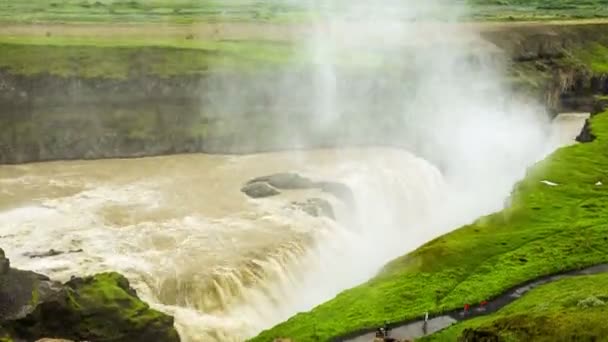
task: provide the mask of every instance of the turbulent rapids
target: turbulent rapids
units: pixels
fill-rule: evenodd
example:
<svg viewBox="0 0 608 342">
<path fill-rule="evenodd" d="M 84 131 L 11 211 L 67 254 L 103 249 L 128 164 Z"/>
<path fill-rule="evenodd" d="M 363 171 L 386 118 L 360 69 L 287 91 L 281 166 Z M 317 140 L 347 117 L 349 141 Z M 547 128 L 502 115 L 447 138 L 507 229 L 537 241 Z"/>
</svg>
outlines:
<svg viewBox="0 0 608 342">
<path fill-rule="evenodd" d="M 240 341 L 260 330 L 312 306 L 369 277 L 382 263 L 432 236 L 431 232 L 407 224 L 427 217 L 443 188 L 441 176 L 433 166 L 403 151 L 384 149 L 363 149 L 277 153 L 235 157 L 225 156 L 189 155 L 139 159 L 42 163 L 0 168 L 1 197 L 0 234 L 15 265 L 45 273 L 63 281 L 73 275 L 116 269 L 128 276 L 142 295 L 160 309 L 175 315 L 181 335 L 194 341 Z M 269 199 L 250 199 L 240 192 L 241 186 L 251 178 L 284 171 L 296 171 L 313 179 L 340 181 L 353 189 L 357 209 L 351 208 L 330 195 L 314 190 L 293 190 Z M 320 196 L 331 202 L 337 218 L 314 217 L 289 205 L 292 201 Z M 51 250 L 76 252 L 42 258 L 29 258 L 27 253 Z"/>
<path fill-rule="evenodd" d="M 261 330 L 315 305 L 369 278 L 387 261 L 480 214 L 479 210 L 467 211 L 466 202 L 431 164 L 403 150 L 383 148 L 369 148 L 271 153 L 246 156 L 183 155 L 139 159 L 59 162 L 0 167 L 0 237 L 15 265 L 41 272 L 60 280 L 66 280 L 72 275 L 117 270 L 129 277 L 141 295 L 159 309 L 174 315 L 182 338 L 191 341 L 241 341 Z M 355 203 L 351 207 L 330 194 L 311 189 L 283 191 L 279 196 L 261 199 L 250 199 L 240 191 L 242 185 L 252 178 L 285 171 L 296 172 L 312 179 L 342 182 L 353 191 Z M 331 203 L 337 219 L 312 216 L 289 203 L 309 198 L 323 198 Z M 555 121 L 553 139 L 562 143 L 571 141 L 581 127 L 584 116 L 571 115 Z M 42 253 L 52 250 L 66 253 L 33 259 L 30 253 Z M 506 194 L 499 194 L 490 201 L 498 207 Z"/>
</svg>

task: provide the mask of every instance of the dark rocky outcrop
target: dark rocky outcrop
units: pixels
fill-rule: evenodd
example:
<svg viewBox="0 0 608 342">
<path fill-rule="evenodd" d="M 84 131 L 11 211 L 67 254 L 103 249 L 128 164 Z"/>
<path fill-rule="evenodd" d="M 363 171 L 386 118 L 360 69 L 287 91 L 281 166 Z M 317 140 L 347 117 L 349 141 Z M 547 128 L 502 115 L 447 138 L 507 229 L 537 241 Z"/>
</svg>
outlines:
<svg viewBox="0 0 608 342">
<path fill-rule="evenodd" d="M 10 267 L 10 263 L 9 259 L 5 257 L 4 253 L 0 248 L 0 321 L 20 319 L 33 312 L 38 304 L 54 297 L 60 290 L 60 284 L 51 281 L 48 277 L 34 272 L 18 270 Z"/>
<path fill-rule="evenodd" d="M 318 189 L 324 192 L 328 193 L 341 200 L 348 205 L 354 205 L 354 196 L 351 189 L 346 185 L 342 183 L 329 181 L 314 181 L 308 178 L 295 173 L 277 173 L 271 175 L 254 178 L 246 183 L 242 190 L 251 197 L 255 198 L 272 196 L 278 194 L 277 190 Z"/>
<path fill-rule="evenodd" d="M 3 272 L 0 276 L 0 337 L 4 336 L 16 341 L 35 341 L 49 336 L 77 341 L 138 341 L 179 342 L 179 337 L 173 326 L 173 318 L 152 309 L 145 303 L 139 299 L 126 278 L 116 273 L 105 273 L 82 278 L 74 278 L 64 284 L 52 281 L 48 277 L 32 272 L 9 268 L 9 262 L 1 251 L 0 258 Z"/>
<path fill-rule="evenodd" d="M 316 187 L 314 182 L 307 178 L 303 177 L 296 173 L 279 173 L 271 175 L 260 177 L 255 178 L 248 182 L 248 184 L 251 183 L 264 182 L 276 188 L 285 190 L 292 189 L 307 189 Z"/>
<path fill-rule="evenodd" d="M 45 252 L 33 253 L 25 253 L 24 255 L 29 257 L 32 258 L 43 258 L 55 256 L 65 254 L 79 253 L 83 251 L 82 249 L 71 250 L 67 251 L 60 251 L 52 249 L 49 250 Z"/>
<path fill-rule="evenodd" d="M 242 187 L 240 191 L 244 193 L 248 196 L 252 198 L 262 198 L 274 196 L 280 194 L 278 190 L 266 182 L 257 181 L 255 182 L 249 183 Z"/>
<path fill-rule="evenodd" d="M 596 137 L 592 132 L 591 129 L 589 119 L 587 119 L 580 133 L 575 139 L 577 142 L 586 143 L 594 141 Z"/>
<path fill-rule="evenodd" d="M 583 143 L 593 142 L 596 138 L 596 137 L 592 132 L 590 124 L 590 119 L 587 119 L 580 133 L 576 138 L 576 141 Z M 593 109 L 591 112 L 591 117 L 603 112 L 608 108 L 608 98 L 602 97 L 596 98 Z"/>
</svg>

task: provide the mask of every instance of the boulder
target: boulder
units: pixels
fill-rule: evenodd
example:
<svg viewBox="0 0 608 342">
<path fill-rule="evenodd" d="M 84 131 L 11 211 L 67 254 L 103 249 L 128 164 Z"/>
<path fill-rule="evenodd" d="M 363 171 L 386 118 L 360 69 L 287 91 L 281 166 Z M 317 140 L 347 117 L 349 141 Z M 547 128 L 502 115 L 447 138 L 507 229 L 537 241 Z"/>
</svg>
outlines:
<svg viewBox="0 0 608 342">
<path fill-rule="evenodd" d="M 248 182 L 249 183 L 265 182 L 278 189 L 286 190 L 289 189 L 303 189 L 314 188 L 315 186 L 314 182 L 307 178 L 295 173 L 278 173 L 272 175 L 261 177 L 255 178 Z"/>
<path fill-rule="evenodd" d="M 47 336 L 51 336 L 80 341 L 84 340 L 125 342 L 130 341 L 138 342 L 151 341 L 176 342 L 180 340 L 176 330 L 173 326 L 174 321 L 172 317 L 152 309 L 145 303 L 139 299 L 126 278 L 118 273 L 103 273 L 98 275 L 82 278 L 73 278 L 64 285 L 61 292 L 53 298 L 40 303 L 35 310 L 23 318 L 11 322 L 10 327 L 18 337 L 28 340 L 34 340 Z"/>
<path fill-rule="evenodd" d="M 267 183 L 263 182 L 255 182 L 251 183 L 248 183 L 240 190 L 248 196 L 252 198 L 262 198 L 274 196 L 280 194 L 278 190 Z"/>
<path fill-rule="evenodd" d="M 46 276 L 32 272 L 10 268 L 9 261 L 0 248 L 0 323 L 0 340 L 35 341 L 49 337 L 79 341 L 149 342 L 178 342 L 180 339 L 173 325 L 173 317 L 164 314 L 152 309 L 137 297 L 137 293 L 131 288 L 128 279 L 117 273 L 105 273 L 83 278 L 75 277 L 64 284 L 52 281 Z"/>
<path fill-rule="evenodd" d="M 59 290 L 60 284 L 49 280 L 49 278 L 43 275 L 28 271 L 24 271 L 10 268 L 10 261 L 4 256 L 4 252 L 0 249 L 0 268 L 3 270 L 0 273 L 0 321 L 13 320 L 22 318 L 34 311 L 37 305 L 55 296 Z"/>
<path fill-rule="evenodd" d="M 354 205 L 354 196 L 352 191 L 347 185 L 338 182 L 324 181 L 315 182 L 308 178 L 301 176 L 296 173 L 278 173 L 272 175 L 255 178 L 247 182 L 241 190 L 251 197 L 256 198 L 267 197 L 275 195 L 280 192 L 276 189 L 283 190 L 310 189 L 318 189 L 324 192 L 329 193 L 341 200 L 348 205 Z"/>
</svg>

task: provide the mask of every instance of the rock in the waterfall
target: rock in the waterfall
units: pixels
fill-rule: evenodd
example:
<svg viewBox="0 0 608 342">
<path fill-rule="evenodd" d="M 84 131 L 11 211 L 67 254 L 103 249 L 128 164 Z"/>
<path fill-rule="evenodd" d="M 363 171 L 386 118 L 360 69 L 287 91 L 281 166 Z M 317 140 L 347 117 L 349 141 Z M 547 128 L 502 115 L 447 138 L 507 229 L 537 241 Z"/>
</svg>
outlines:
<svg viewBox="0 0 608 342">
<path fill-rule="evenodd" d="M 255 178 L 247 183 L 265 182 L 278 189 L 286 190 L 289 189 L 306 189 L 315 187 L 314 183 L 311 180 L 296 173 L 279 173 L 271 175 L 262 177 Z"/>
<path fill-rule="evenodd" d="M 247 195 L 252 198 L 261 198 L 274 196 L 280 194 L 278 190 L 267 183 L 263 182 L 255 182 L 251 183 L 248 183 L 240 190 Z"/>
<path fill-rule="evenodd" d="M 319 198 L 312 198 L 302 202 L 292 202 L 292 207 L 301 210 L 314 217 L 327 217 L 331 219 L 335 219 L 334 211 L 332 206 L 327 200 Z"/>
<path fill-rule="evenodd" d="M 55 256 L 65 254 L 77 253 L 84 252 L 82 251 L 84 250 L 80 249 L 65 251 L 59 251 L 52 249 L 48 251 L 39 253 L 25 253 L 24 255 L 29 257 L 32 258 L 42 258 Z"/>
<path fill-rule="evenodd" d="M 350 206 L 354 205 L 354 196 L 352 190 L 346 185 L 342 183 L 329 181 L 322 181 L 316 182 L 311 180 L 296 173 L 278 173 L 272 175 L 254 178 L 248 182 L 241 190 L 250 196 L 255 198 L 272 196 L 278 194 L 278 189 L 283 190 L 312 189 L 318 189 L 324 192 L 331 194 L 345 203 Z M 263 196 L 255 196 L 260 193 Z M 273 190 L 277 192 L 274 194 Z"/>
<path fill-rule="evenodd" d="M 0 264 L 2 271 L 0 275 L 0 340 L 35 341 L 50 337 L 57 339 L 125 342 L 129 341 L 140 342 L 156 341 L 161 342 L 179 342 L 179 337 L 173 326 L 173 317 L 161 313 L 152 309 L 145 303 L 139 299 L 126 278 L 117 273 L 105 273 L 83 278 L 75 278 L 63 284 L 49 280 L 46 276 L 32 272 L 11 268 L 8 260 L 0 248 Z"/>
</svg>

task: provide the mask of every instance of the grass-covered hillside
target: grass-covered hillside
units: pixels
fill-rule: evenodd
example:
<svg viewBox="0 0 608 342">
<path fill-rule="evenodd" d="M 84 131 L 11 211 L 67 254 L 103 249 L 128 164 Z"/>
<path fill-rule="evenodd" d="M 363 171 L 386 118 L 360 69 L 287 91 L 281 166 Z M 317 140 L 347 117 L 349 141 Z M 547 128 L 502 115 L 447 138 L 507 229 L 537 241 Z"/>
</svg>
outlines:
<svg viewBox="0 0 608 342">
<path fill-rule="evenodd" d="M 346 291 L 309 312 L 299 314 L 287 321 L 261 334 L 251 341 L 269 341 L 277 337 L 290 337 L 296 342 L 323 341 L 358 329 L 380 326 L 385 320 L 396 321 L 418 317 L 427 310 L 434 313 L 461 307 L 466 303 L 476 303 L 493 297 L 518 284 L 540 276 L 608 261 L 608 114 L 604 113 L 594 117 L 591 128 L 598 138 L 591 143 L 576 145 L 560 149 L 530 169 L 526 177 L 514 189 L 509 207 L 500 212 L 481 218 L 474 223 L 432 241 L 413 252 L 389 263 L 375 278 L 355 288 Z M 544 180 L 558 184 L 554 186 L 544 184 Z"/>
<path fill-rule="evenodd" d="M 494 314 L 457 324 L 445 330 L 420 341 L 457 341 L 461 338 L 471 340 L 484 336 L 488 339 L 510 341 L 608 341 L 608 325 L 605 320 L 608 315 L 608 274 L 597 275 L 566 279 L 536 289 L 515 302 Z"/>
</svg>

